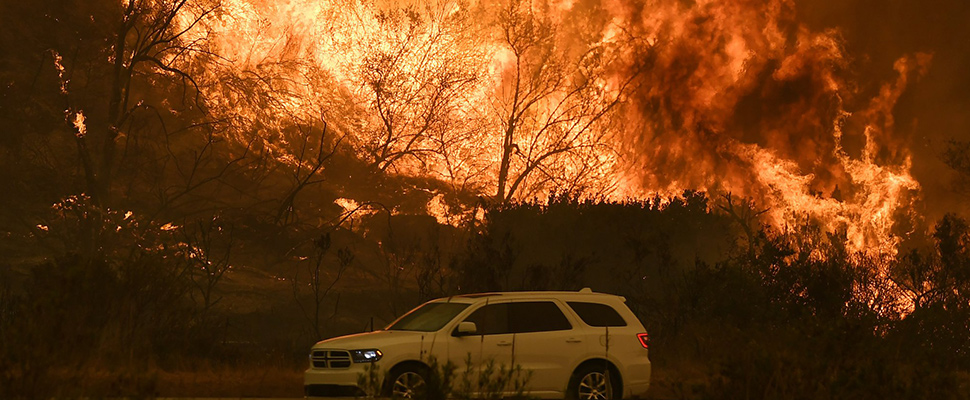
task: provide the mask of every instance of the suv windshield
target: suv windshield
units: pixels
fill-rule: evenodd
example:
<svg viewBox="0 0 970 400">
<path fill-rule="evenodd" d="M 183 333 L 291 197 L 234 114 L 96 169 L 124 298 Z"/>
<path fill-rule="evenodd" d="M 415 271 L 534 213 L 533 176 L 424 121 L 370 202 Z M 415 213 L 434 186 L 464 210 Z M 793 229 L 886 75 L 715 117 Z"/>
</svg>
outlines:
<svg viewBox="0 0 970 400">
<path fill-rule="evenodd" d="M 459 303 L 428 303 L 406 314 L 390 325 L 386 330 L 401 330 L 430 332 L 439 330 L 463 310 L 469 306 L 469 304 Z"/>
</svg>

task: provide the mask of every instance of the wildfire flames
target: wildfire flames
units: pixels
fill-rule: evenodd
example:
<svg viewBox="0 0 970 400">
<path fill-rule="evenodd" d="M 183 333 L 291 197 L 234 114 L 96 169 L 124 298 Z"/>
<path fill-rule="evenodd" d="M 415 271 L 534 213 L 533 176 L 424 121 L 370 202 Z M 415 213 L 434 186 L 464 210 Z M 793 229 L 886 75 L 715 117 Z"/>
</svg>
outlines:
<svg viewBox="0 0 970 400">
<path fill-rule="evenodd" d="M 914 53 L 895 62 L 896 79 L 883 83 L 877 91 L 865 90 L 854 79 L 839 31 L 814 31 L 797 20 L 795 0 L 620 0 L 506 1 L 226 0 L 195 38 L 207 41 L 217 55 L 202 86 L 217 112 L 244 121 L 249 128 L 244 135 L 258 135 L 282 157 L 292 157 L 284 124 L 312 124 L 320 118 L 360 156 L 389 173 L 433 177 L 460 189 L 507 200 L 529 199 L 559 190 L 617 199 L 674 196 L 689 188 L 749 198 L 766 209 L 767 221 L 782 230 L 812 220 L 831 232 L 845 232 L 851 249 L 894 256 L 899 239 L 899 221 L 917 218 L 909 213 L 921 187 L 910 174 L 910 153 L 894 133 L 893 108 L 900 96 L 928 67 L 932 56 Z M 254 98 L 239 88 L 258 88 L 274 95 Z"/>
</svg>

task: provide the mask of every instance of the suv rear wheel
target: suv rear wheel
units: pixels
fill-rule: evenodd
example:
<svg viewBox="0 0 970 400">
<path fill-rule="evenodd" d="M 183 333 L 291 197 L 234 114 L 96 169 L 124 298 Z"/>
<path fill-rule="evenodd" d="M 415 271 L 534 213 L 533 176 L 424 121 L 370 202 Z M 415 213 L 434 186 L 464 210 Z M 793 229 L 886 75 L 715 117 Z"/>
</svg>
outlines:
<svg viewBox="0 0 970 400">
<path fill-rule="evenodd" d="M 614 374 L 609 367 L 592 364 L 586 364 L 577 369 L 571 377 L 567 394 L 567 399 L 574 400 L 610 400 L 622 398 L 622 389 L 619 377 Z"/>
</svg>

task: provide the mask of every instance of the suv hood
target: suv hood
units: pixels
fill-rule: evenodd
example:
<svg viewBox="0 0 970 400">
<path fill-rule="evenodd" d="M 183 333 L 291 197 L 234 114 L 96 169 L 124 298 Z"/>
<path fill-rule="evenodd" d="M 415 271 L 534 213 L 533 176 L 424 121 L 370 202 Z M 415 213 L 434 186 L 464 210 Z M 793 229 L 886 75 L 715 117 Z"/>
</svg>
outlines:
<svg viewBox="0 0 970 400">
<path fill-rule="evenodd" d="M 337 337 L 321 341 L 315 344 L 312 348 L 329 348 L 334 349 L 338 348 L 347 350 L 375 348 L 380 349 L 403 344 L 418 344 L 424 342 L 428 344 L 433 343 L 435 332 L 406 331 L 400 330 L 382 330 L 380 331 L 368 332 Z"/>
</svg>

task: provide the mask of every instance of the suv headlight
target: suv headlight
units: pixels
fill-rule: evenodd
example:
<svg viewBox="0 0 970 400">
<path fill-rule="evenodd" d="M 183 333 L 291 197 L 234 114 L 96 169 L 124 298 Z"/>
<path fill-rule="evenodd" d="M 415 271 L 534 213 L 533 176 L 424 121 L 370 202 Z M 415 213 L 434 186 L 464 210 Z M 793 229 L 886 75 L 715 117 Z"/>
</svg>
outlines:
<svg viewBox="0 0 970 400">
<path fill-rule="evenodd" d="M 368 363 L 375 362 L 381 359 L 382 355 L 382 351 L 375 349 L 366 349 L 362 350 L 351 350 L 350 353 L 354 363 Z"/>
</svg>

